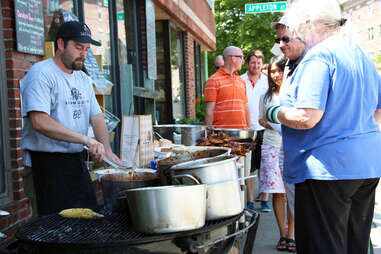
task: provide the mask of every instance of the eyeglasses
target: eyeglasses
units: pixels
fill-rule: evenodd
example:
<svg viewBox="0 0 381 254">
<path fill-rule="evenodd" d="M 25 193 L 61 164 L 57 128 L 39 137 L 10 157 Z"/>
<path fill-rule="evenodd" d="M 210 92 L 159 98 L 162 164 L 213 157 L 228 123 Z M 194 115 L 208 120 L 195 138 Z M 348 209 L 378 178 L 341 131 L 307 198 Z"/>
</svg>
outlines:
<svg viewBox="0 0 381 254">
<path fill-rule="evenodd" d="M 217 71 L 220 67 L 219 66 L 215 66 L 215 68 Z"/>
<path fill-rule="evenodd" d="M 238 57 L 242 59 L 243 59 L 243 55 L 229 55 L 232 57 Z"/>
<path fill-rule="evenodd" d="M 281 40 L 282 41 L 286 43 L 289 43 L 291 39 L 289 38 L 291 37 L 285 36 L 284 36 L 280 38 L 276 38 L 275 41 L 278 45 L 279 44 Z"/>
</svg>

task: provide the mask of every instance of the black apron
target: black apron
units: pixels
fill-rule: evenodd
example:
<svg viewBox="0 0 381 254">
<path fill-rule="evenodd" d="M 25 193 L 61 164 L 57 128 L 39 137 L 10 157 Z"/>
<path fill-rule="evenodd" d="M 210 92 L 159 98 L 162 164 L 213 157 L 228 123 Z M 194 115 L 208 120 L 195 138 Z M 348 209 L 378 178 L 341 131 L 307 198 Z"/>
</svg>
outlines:
<svg viewBox="0 0 381 254">
<path fill-rule="evenodd" d="M 69 208 L 86 208 L 97 209 L 97 204 L 95 190 L 92 184 L 85 162 L 84 153 L 54 153 L 29 151 L 31 155 L 32 165 L 32 170 L 36 193 L 39 216 L 60 212 L 61 210 Z"/>
</svg>

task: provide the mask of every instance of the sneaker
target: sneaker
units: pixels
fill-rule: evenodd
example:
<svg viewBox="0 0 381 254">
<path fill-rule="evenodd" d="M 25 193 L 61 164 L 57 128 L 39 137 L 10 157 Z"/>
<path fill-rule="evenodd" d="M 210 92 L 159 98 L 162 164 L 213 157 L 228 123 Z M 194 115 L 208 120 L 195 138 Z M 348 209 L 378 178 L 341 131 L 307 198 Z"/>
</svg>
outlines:
<svg viewBox="0 0 381 254">
<path fill-rule="evenodd" d="M 253 210 L 254 210 L 254 203 L 252 202 L 247 202 L 246 208 Z"/>
<path fill-rule="evenodd" d="M 272 210 L 270 205 L 268 201 L 261 201 L 261 211 L 265 213 L 266 212 L 271 212 Z"/>
</svg>

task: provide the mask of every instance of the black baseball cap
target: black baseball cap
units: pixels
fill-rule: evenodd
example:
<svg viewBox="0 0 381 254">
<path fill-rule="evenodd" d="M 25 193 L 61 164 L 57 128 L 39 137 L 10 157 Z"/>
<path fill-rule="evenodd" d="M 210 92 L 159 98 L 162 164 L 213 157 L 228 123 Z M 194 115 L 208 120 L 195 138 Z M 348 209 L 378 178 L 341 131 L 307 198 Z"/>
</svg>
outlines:
<svg viewBox="0 0 381 254">
<path fill-rule="evenodd" d="M 56 40 L 59 38 L 68 39 L 83 43 L 90 43 L 97 46 L 101 46 L 101 43 L 92 39 L 91 36 L 91 32 L 88 26 L 84 23 L 77 21 L 70 21 L 62 24 L 59 28 L 56 35 Z"/>
</svg>

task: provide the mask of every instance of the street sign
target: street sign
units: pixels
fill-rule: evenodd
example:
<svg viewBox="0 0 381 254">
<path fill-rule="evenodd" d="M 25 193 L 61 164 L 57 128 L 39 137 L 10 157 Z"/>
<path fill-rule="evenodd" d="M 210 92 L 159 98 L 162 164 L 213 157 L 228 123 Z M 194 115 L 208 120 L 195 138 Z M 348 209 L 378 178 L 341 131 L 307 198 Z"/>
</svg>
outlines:
<svg viewBox="0 0 381 254">
<path fill-rule="evenodd" d="M 286 10 L 287 6 L 287 2 L 268 2 L 266 3 L 246 4 L 245 5 L 245 13 L 248 14 L 262 13 L 273 12 L 282 12 Z"/>
<path fill-rule="evenodd" d="M 119 21 L 123 21 L 125 17 L 124 18 L 124 13 L 122 10 L 121 12 L 117 12 L 117 20 Z"/>
</svg>

